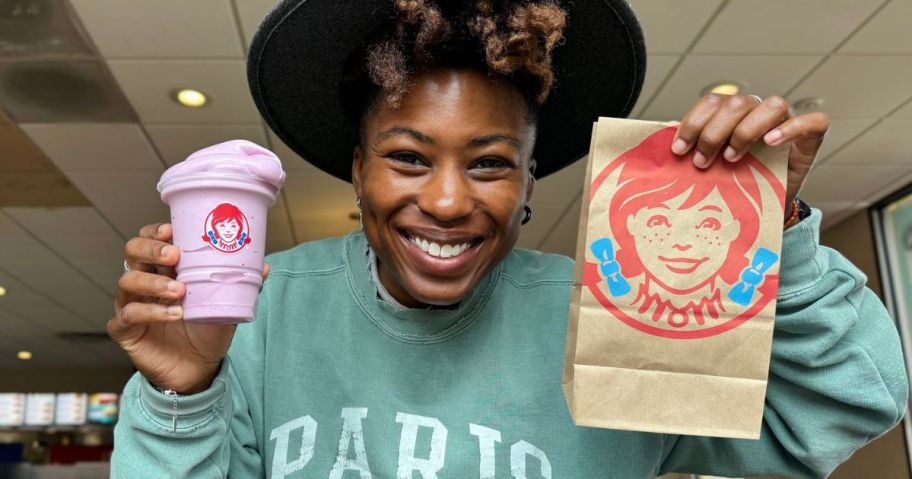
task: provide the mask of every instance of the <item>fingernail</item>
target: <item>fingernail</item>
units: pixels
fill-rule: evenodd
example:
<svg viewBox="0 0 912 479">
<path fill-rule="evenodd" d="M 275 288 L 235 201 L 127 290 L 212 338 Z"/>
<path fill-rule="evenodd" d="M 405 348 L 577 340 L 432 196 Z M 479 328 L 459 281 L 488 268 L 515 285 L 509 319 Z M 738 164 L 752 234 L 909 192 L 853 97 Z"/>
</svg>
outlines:
<svg viewBox="0 0 912 479">
<path fill-rule="evenodd" d="M 171 245 L 164 247 L 161 251 L 161 256 L 164 257 L 168 257 L 171 252 L 176 250 L 176 246 Z"/>
<path fill-rule="evenodd" d="M 177 281 L 172 281 L 169 281 L 167 285 L 167 289 L 172 292 L 177 292 L 180 288 L 180 283 Z"/>
<path fill-rule="evenodd" d="M 157 235 L 158 234 L 161 234 L 164 226 L 164 224 L 159 224 L 156 230 Z"/>
<path fill-rule="evenodd" d="M 737 152 L 733 147 L 729 146 L 728 146 L 725 150 L 723 154 L 726 160 L 730 161 L 734 160 L 737 154 Z"/>
<path fill-rule="evenodd" d="M 673 143 L 672 147 L 672 151 L 676 154 L 681 155 L 685 153 L 687 149 L 687 143 L 685 140 L 678 138 Z"/>
<path fill-rule="evenodd" d="M 693 161 L 695 165 L 696 166 L 702 168 L 706 166 L 707 162 L 707 160 L 705 156 L 699 151 L 695 151 L 693 155 Z"/>
<path fill-rule="evenodd" d="M 182 307 L 179 305 L 173 305 L 168 307 L 167 311 L 170 316 L 181 316 L 182 312 Z"/>
<path fill-rule="evenodd" d="M 774 129 L 765 135 L 764 139 L 767 144 L 772 144 L 781 139 L 783 135 L 782 131 L 778 129 Z"/>
</svg>

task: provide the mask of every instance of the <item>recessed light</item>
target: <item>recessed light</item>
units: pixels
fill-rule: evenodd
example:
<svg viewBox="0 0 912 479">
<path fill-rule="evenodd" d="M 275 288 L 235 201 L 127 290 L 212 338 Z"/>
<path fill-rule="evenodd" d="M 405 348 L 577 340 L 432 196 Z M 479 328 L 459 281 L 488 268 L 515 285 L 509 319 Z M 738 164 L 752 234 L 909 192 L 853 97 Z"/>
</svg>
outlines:
<svg viewBox="0 0 912 479">
<path fill-rule="evenodd" d="M 32 353 L 29 351 L 19 351 L 17 354 L 17 358 L 21 360 L 28 360 L 32 358 Z"/>
<path fill-rule="evenodd" d="M 207 97 L 203 92 L 193 89 L 180 89 L 175 94 L 175 99 L 182 105 L 188 107 L 195 108 L 204 106 L 207 102 Z"/>
<path fill-rule="evenodd" d="M 6 295 L 7 290 L 4 287 L 0 286 L 0 296 L 2 296 Z"/>
<path fill-rule="evenodd" d="M 713 93 L 725 95 L 735 95 L 746 90 L 746 85 L 742 82 L 728 80 L 730 81 L 721 81 L 707 86 L 702 92 L 703 95 L 710 93 Z"/>
</svg>

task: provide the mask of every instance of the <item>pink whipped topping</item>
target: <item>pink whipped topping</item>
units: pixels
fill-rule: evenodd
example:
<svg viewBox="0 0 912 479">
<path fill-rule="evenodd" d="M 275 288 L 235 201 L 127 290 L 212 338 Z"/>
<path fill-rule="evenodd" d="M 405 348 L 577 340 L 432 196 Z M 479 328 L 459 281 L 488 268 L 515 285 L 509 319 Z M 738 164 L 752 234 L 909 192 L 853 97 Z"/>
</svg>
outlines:
<svg viewBox="0 0 912 479">
<path fill-rule="evenodd" d="M 279 158 L 271 151 L 252 142 L 245 140 L 231 140 L 202 149 L 192 154 L 185 160 L 169 168 L 161 177 L 157 186 L 159 193 L 168 182 L 188 176 L 209 175 L 242 177 L 255 179 L 272 186 L 277 192 L 282 186 L 286 176 Z"/>
</svg>

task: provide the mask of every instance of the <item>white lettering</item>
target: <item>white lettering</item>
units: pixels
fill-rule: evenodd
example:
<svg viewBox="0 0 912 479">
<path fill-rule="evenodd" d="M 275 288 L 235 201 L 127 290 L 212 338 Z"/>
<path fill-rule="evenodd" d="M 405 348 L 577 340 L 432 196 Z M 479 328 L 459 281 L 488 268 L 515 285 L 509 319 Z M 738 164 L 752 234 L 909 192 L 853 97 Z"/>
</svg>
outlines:
<svg viewBox="0 0 912 479">
<path fill-rule="evenodd" d="M 341 414 L 343 420 L 342 431 L 339 442 L 337 458 L 328 479 L 342 479 L 345 471 L 350 470 L 359 472 L 361 479 L 372 479 L 366 453 L 361 420 L 367 416 L 368 408 L 343 408 Z M 355 458 L 349 458 L 349 445 L 354 442 Z"/>
<path fill-rule="evenodd" d="M 480 473 L 480 479 L 495 479 L 495 443 L 501 443 L 501 434 L 499 431 L 475 424 L 470 423 L 469 428 L 470 434 L 478 437 L 479 447 L 480 463 L 479 467 Z"/>
<path fill-rule="evenodd" d="M 445 452 L 448 430 L 438 419 L 434 418 L 398 412 L 395 421 L 403 425 L 400 440 L 397 479 L 411 479 L 413 471 L 419 471 L 424 479 L 437 479 L 437 472 L 444 467 Z M 430 452 L 428 459 L 422 459 L 415 457 L 418 427 L 428 427 L 433 429 L 430 445 Z"/>
<path fill-rule="evenodd" d="M 276 444 L 273 457 L 272 472 L 272 479 L 282 479 L 291 474 L 304 468 L 313 455 L 316 435 L 317 423 L 309 416 L 303 416 L 290 421 L 273 429 L 270 436 L 270 440 L 276 440 Z M 297 459 L 291 462 L 287 462 L 288 448 L 291 432 L 303 427 L 301 448 Z"/>
<path fill-rule="evenodd" d="M 519 479 L 527 479 L 526 468 L 526 460 L 527 456 L 533 456 L 539 459 L 541 475 L 544 479 L 551 479 L 552 475 L 551 465 L 544 452 L 533 445 L 523 440 L 512 445 L 511 450 L 511 472 L 514 478 Z"/>
</svg>

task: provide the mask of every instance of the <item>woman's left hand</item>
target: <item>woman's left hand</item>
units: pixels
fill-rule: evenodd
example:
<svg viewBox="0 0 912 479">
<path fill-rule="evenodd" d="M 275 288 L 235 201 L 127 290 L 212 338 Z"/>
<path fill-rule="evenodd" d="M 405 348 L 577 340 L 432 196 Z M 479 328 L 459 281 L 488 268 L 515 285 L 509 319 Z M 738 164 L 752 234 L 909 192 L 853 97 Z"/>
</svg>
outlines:
<svg viewBox="0 0 912 479">
<path fill-rule="evenodd" d="M 790 141 L 786 195 L 787 207 L 795 197 L 810 169 L 829 127 L 829 118 L 823 112 L 794 116 L 787 101 L 779 96 L 771 96 L 761 101 L 751 96 L 711 94 L 704 95 L 682 120 L 671 146 L 672 151 L 678 155 L 683 155 L 695 148 L 692 161 L 698 168 L 706 168 L 714 161 L 738 161 L 761 137 L 767 145 L 776 146 Z"/>
</svg>

